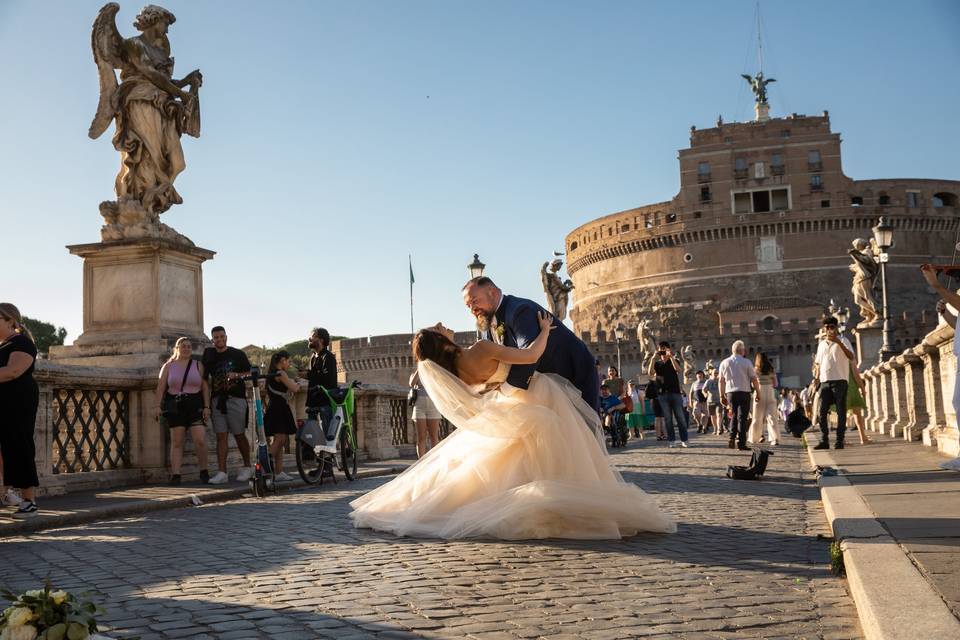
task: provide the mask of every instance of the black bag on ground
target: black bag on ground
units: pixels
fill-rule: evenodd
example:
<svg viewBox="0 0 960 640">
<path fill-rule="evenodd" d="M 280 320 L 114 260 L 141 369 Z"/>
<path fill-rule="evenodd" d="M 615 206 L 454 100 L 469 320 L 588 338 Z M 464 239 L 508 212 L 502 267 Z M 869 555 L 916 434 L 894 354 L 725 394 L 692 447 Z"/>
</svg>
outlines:
<svg viewBox="0 0 960 640">
<path fill-rule="evenodd" d="M 753 452 L 750 463 L 748 467 L 732 465 L 728 467 L 726 475 L 732 479 L 756 480 L 764 475 L 767 465 L 769 456 L 772 455 L 768 450 L 756 449 Z"/>
<path fill-rule="evenodd" d="M 798 438 L 811 426 L 811 422 L 806 415 L 802 408 L 798 407 L 788 414 L 786 422 L 786 428 L 794 437 Z"/>
</svg>

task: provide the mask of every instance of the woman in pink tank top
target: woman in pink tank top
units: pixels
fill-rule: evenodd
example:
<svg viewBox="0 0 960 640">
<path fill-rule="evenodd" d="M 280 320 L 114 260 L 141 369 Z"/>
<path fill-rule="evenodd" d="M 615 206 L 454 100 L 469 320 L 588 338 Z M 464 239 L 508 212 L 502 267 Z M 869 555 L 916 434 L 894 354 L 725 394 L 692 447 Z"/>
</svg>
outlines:
<svg viewBox="0 0 960 640">
<path fill-rule="evenodd" d="M 170 453 L 171 465 L 170 485 L 179 485 L 181 481 L 181 469 L 185 432 L 189 428 L 200 471 L 200 481 L 205 484 L 210 480 L 207 465 L 206 433 L 205 424 L 210 415 L 210 394 L 201 363 L 192 359 L 193 344 L 188 337 L 181 337 L 176 341 L 172 356 L 161 368 L 156 398 L 157 402 L 156 415 L 170 430 L 171 449 Z"/>
</svg>

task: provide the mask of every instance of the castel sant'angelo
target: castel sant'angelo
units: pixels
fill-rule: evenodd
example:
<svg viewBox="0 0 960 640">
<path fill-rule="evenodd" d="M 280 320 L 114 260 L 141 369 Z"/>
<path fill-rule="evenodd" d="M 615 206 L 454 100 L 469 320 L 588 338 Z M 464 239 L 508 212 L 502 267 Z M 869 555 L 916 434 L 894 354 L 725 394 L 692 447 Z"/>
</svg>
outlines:
<svg viewBox="0 0 960 640">
<path fill-rule="evenodd" d="M 851 293 L 851 243 L 858 238 L 870 239 L 881 215 L 894 227 L 894 243 L 887 266 L 888 294 L 894 333 L 894 352 L 916 344 L 936 323 L 935 300 L 924 284 L 917 268 L 922 264 L 952 262 L 960 228 L 959 181 L 905 178 L 855 180 L 843 174 L 840 134 L 831 130 L 829 114 L 771 117 L 764 93 L 758 93 L 754 121 L 723 123 L 704 129 L 691 126 L 689 147 L 679 151 L 680 190 L 672 199 L 628 209 L 588 221 L 565 236 L 566 257 L 574 295 L 570 316 L 576 333 L 584 338 L 604 366 L 618 361 L 614 330 L 618 325 L 625 329 L 619 347 L 624 376 L 641 375 L 644 347 L 637 338 L 637 326 L 645 320 L 648 335 L 671 341 L 676 350 L 690 345 L 696 367 L 728 356 L 733 340 L 744 339 L 751 355 L 760 349 L 772 357 L 786 387 L 807 383 L 819 325 L 831 301 L 851 309 L 850 328 L 861 321 Z M 403 384 L 414 367 L 407 334 L 341 341 L 339 348 L 344 377 Z M 466 332 L 457 338 L 468 344 L 474 335 Z"/>
</svg>

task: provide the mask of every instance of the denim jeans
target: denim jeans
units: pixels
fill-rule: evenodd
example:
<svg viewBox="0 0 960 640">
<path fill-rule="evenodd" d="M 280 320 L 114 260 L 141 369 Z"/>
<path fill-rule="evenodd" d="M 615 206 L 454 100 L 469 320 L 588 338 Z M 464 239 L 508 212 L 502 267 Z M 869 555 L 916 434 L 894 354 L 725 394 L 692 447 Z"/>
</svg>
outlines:
<svg viewBox="0 0 960 640">
<path fill-rule="evenodd" d="M 828 442 L 829 431 L 828 422 L 829 410 L 832 403 L 836 406 L 837 416 L 837 425 L 836 442 L 843 443 L 846 429 L 846 400 L 848 380 L 832 380 L 825 382 L 821 382 L 819 393 L 818 420 L 824 443 Z"/>
<path fill-rule="evenodd" d="M 679 427 L 681 441 L 686 442 L 688 438 L 686 414 L 683 409 L 683 404 L 682 395 L 678 393 L 663 393 L 658 397 L 665 420 L 665 424 L 669 442 L 674 442 L 676 438 L 674 426 L 674 420 Z"/>
</svg>

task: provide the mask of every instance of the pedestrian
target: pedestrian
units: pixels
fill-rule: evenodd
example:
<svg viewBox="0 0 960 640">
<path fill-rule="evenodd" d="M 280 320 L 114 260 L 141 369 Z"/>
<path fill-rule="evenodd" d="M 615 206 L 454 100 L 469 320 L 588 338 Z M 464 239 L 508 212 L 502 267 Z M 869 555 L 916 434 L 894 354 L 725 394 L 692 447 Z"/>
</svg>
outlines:
<svg viewBox="0 0 960 640">
<path fill-rule="evenodd" d="M 228 482 L 227 463 L 229 444 L 229 434 L 233 436 L 244 465 L 237 474 L 236 481 L 245 483 L 254 475 L 251 463 L 251 446 L 246 434 L 248 423 L 248 405 L 246 397 L 246 388 L 242 376 L 250 372 L 251 366 L 247 355 L 241 350 L 227 345 L 227 335 L 224 326 L 215 326 L 211 331 L 213 346 L 205 349 L 202 358 L 206 379 L 210 389 L 212 406 L 211 411 L 212 426 L 215 435 L 218 470 L 210 480 L 209 484 L 223 484 Z"/>
<path fill-rule="evenodd" d="M 677 446 L 676 439 L 675 425 L 679 427 L 680 447 L 688 448 L 688 429 L 684 405 L 684 398 L 680 385 L 680 375 L 682 370 L 678 360 L 673 352 L 669 342 L 664 341 L 659 344 L 657 355 L 651 362 L 648 368 L 648 376 L 656 378 L 659 385 L 659 400 L 664 416 L 668 442 L 671 448 Z"/>
<path fill-rule="evenodd" d="M 611 365 L 607 370 L 607 377 L 602 381 L 601 386 L 608 386 L 611 394 L 620 398 L 623 398 L 626 392 L 626 385 L 620 376 L 617 368 Z"/>
<path fill-rule="evenodd" d="M 723 421 L 723 410 L 720 398 L 719 377 L 719 370 L 712 367 L 709 371 L 709 377 L 706 381 L 703 388 L 706 398 L 709 425 L 712 426 L 713 433 L 718 436 L 724 432 Z"/>
<path fill-rule="evenodd" d="M 283 349 L 272 354 L 268 368 L 268 374 L 276 374 L 276 377 L 267 377 L 266 388 L 270 401 L 263 417 L 264 423 L 264 433 L 267 438 L 272 438 L 270 445 L 270 453 L 273 457 L 274 465 L 274 480 L 278 482 L 290 482 L 294 478 L 284 472 L 284 451 L 289 441 L 289 436 L 297 434 L 297 425 L 289 403 L 290 397 L 300 389 L 299 380 L 291 379 L 287 373 L 290 363 L 290 354 Z"/>
<path fill-rule="evenodd" d="M 22 501 L 22 499 L 16 489 L 4 486 L 3 481 L 3 466 L 2 455 L 0 455 L 0 497 L 0 505 L 5 506 L 19 506 Z"/>
<path fill-rule="evenodd" d="M 600 414 L 602 419 L 602 423 L 611 436 L 614 448 L 617 444 L 616 426 L 623 420 L 623 416 L 626 406 L 619 396 L 612 394 L 610 386 L 601 386 L 600 391 Z"/>
<path fill-rule="evenodd" d="M 823 338 L 819 343 L 814 362 L 815 379 L 819 381 L 818 421 L 822 436 L 821 442 L 814 449 L 829 449 L 829 436 L 828 419 L 830 407 L 835 405 L 837 416 L 837 429 L 834 449 L 843 449 L 847 418 L 846 403 L 848 388 L 848 380 L 851 373 L 851 362 L 855 360 L 852 347 L 847 338 L 839 335 L 839 324 L 836 318 L 831 316 L 823 320 Z"/>
<path fill-rule="evenodd" d="M 949 311 L 947 305 L 952 306 L 955 310 L 960 309 L 960 297 L 957 293 L 942 286 L 937 279 L 937 271 L 930 265 L 925 264 L 921 268 L 922 274 L 928 284 L 941 298 L 937 305 L 937 309 L 948 325 L 954 326 L 955 330 L 953 344 L 953 351 L 956 358 L 958 369 L 955 379 L 952 401 L 952 405 L 956 415 L 960 416 L 960 341 L 955 337 L 960 334 L 960 318 Z M 960 471 L 960 455 L 952 460 L 941 463 L 940 468 L 947 470 Z"/>
<path fill-rule="evenodd" d="M 743 340 L 736 340 L 731 347 L 731 356 L 723 360 L 719 367 L 719 378 L 722 404 L 730 411 L 730 433 L 728 448 L 748 449 L 746 443 L 748 419 L 751 402 L 751 390 L 759 393 L 759 385 L 754 365 L 745 357 L 746 349 Z"/>
<path fill-rule="evenodd" d="M 655 378 L 650 378 L 644 390 L 645 400 L 649 402 L 652 410 L 654 429 L 657 441 L 663 441 L 667 439 L 666 430 L 664 424 L 664 416 L 662 407 L 659 401 L 659 385 Z"/>
<path fill-rule="evenodd" d="M 781 425 L 785 426 L 787 418 L 797 406 L 796 401 L 796 392 L 795 392 L 785 387 L 781 388 L 780 401 L 778 407 L 779 416 Z"/>
<path fill-rule="evenodd" d="M 632 429 L 634 437 L 638 439 L 643 439 L 643 429 L 647 426 L 646 417 L 646 410 L 643 391 L 639 387 L 635 381 L 631 379 L 628 382 L 627 398 L 629 398 L 632 404 L 632 409 L 627 416 L 628 429 Z"/>
<path fill-rule="evenodd" d="M 337 365 L 336 356 L 329 350 L 330 340 L 330 333 L 324 328 L 316 327 L 311 330 L 308 340 L 308 346 L 313 352 L 310 358 L 308 376 L 307 407 L 319 407 L 319 415 L 325 431 L 326 444 L 321 446 L 323 450 L 332 453 L 336 452 L 335 433 L 326 433 L 333 421 L 333 409 L 330 405 L 327 395 L 323 390 L 332 390 L 338 387 Z"/>
<path fill-rule="evenodd" d="M 210 395 L 202 363 L 192 359 L 192 343 L 189 337 L 180 337 L 176 342 L 171 356 L 161 368 L 156 393 L 156 416 L 159 421 L 161 414 L 170 433 L 171 474 L 168 482 L 172 486 L 181 485 L 181 468 L 185 433 L 189 428 L 200 472 L 200 482 L 206 484 L 210 479 L 207 464 L 205 422 L 210 416 Z"/>
<path fill-rule="evenodd" d="M 689 403 L 692 408 L 693 421 L 697 424 L 697 433 L 706 433 L 710 424 L 707 406 L 707 401 L 704 389 L 707 383 L 706 376 L 703 370 L 698 370 L 695 375 L 695 379 L 691 384 L 689 391 Z"/>
<path fill-rule="evenodd" d="M 870 444 L 872 441 L 867 434 L 863 413 L 866 408 L 866 403 L 863 396 L 865 384 L 857 368 L 851 360 L 851 368 L 850 375 L 848 379 L 846 406 L 848 414 L 852 416 L 856 425 L 861 445 Z"/>
<path fill-rule="evenodd" d="M 752 420 L 748 439 L 751 444 L 758 444 L 762 441 L 764 424 L 766 424 L 767 432 L 766 441 L 771 445 L 778 445 L 778 435 L 776 422 L 777 402 L 775 387 L 776 381 L 776 373 L 772 364 L 763 352 L 758 352 L 755 357 L 754 367 L 759 385 L 759 389 L 756 394 Z"/>
<path fill-rule="evenodd" d="M 438 444 L 440 439 L 439 434 L 441 416 L 428 394 L 426 389 L 421 385 L 418 373 L 415 369 L 409 380 L 409 385 L 415 395 L 412 416 L 417 432 L 416 450 L 418 458 L 422 457 L 432 448 Z"/>
<path fill-rule="evenodd" d="M 37 349 L 32 335 L 23 323 L 23 319 L 17 307 L 10 303 L 0 303 L 0 454 L 3 460 L 3 485 L 20 490 L 20 497 L 9 491 L 4 496 L 4 503 L 10 506 L 19 505 L 13 516 L 17 518 L 28 518 L 37 514 L 38 509 L 34 490 L 39 486 L 34 439 L 36 416 L 39 404 L 39 389 L 33 377 L 37 353 Z"/>
</svg>

